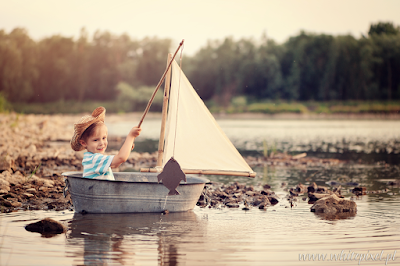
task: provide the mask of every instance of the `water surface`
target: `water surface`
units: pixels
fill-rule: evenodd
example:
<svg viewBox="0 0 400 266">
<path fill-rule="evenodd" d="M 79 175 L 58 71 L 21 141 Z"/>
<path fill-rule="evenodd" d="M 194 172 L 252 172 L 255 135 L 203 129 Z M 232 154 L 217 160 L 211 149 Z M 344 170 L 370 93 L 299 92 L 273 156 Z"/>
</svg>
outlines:
<svg viewBox="0 0 400 266">
<path fill-rule="evenodd" d="M 25 211 L 0 215 L 1 235 L 0 265 L 268 265 L 300 265 L 299 254 L 337 254 L 341 252 L 374 253 L 384 252 L 385 256 L 398 250 L 400 237 L 400 200 L 398 188 L 390 188 L 390 192 L 371 194 L 355 199 L 358 206 L 357 214 L 337 219 L 320 216 L 310 212 L 310 204 L 300 199 L 292 209 L 283 197 L 287 194 L 282 187 L 274 189 L 282 199 L 280 203 L 265 210 L 254 208 L 249 211 L 239 209 L 213 209 L 197 207 L 192 211 L 182 213 L 156 214 L 122 214 L 100 215 L 92 214 L 82 215 L 67 211 L 62 212 L 48 211 Z M 69 227 L 67 233 L 48 238 L 43 237 L 39 234 L 25 231 L 24 225 L 48 217 L 62 222 Z M 340 265 L 356 265 L 354 261 L 341 261 Z M 275 172 L 275 176 L 289 176 L 286 170 L 283 174 Z M 372 265 L 385 265 L 383 261 Z M 378 181 L 385 187 L 385 181 Z M 399 259 L 391 263 L 397 265 Z M 322 265 L 316 262 L 310 265 Z"/>
<path fill-rule="evenodd" d="M 221 126 L 232 141 L 242 151 L 262 153 L 264 140 L 272 148 L 289 152 L 308 152 L 323 157 L 353 154 L 349 162 L 338 167 L 291 168 L 283 167 L 261 167 L 253 169 L 259 174 L 255 179 L 242 177 L 210 176 L 211 180 L 224 183 L 238 181 L 258 188 L 267 182 L 280 197 L 280 203 L 265 210 L 254 208 L 248 211 L 224 208 L 220 209 L 195 207 L 192 211 L 182 213 L 156 214 L 142 214 L 82 215 L 67 211 L 22 211 L 0 215 L 0 265 L 303 265 L 358 265 L 358 260 L 330 261 L 330 255 L 350 254 L 354 252 L 360 254 L 382 254 L 382 260 L 363 262 L 359 265 L 385 265 L 385 259 L 396 252 L 394 261 L 390 260 L 387 265 L 398 265 L 400 261 L 400 203 L 399 188 L 388 183 L 400 180 L 399 167 L 387 158 L 398 158 L 400 126 L 400 121 L 304 121 L 218 120 Z M 368 187 L 369 194 L 354 199 L 358 207 L 358 214 L 341 217 L 323 217 L 310 212 L 310 205 L 300 197 L 292 209 L 286 199 L 287 189 L 300 183 L 307 184 L 313 182 L 323 185 L 342 185 L 345 198 L 350 199 L 352 194 L 348 191 L 356 185 Z M 67 233 L 48 238 L 25 230 L 24 225 L 49 217 L 64 223 L 68 228 Z M 141 137 L 150 141 L 144 151 L 156 151 L 160 120 L 145 120 Z M 109 134 L 122 135 L 129 131 L 130 124 L 125 123 L 109 124 Z M 299 254 L 327 255 L 324 261 L 299 261 Z M 361 161 L 368 154 L 370 161 Z"/>
</svg>

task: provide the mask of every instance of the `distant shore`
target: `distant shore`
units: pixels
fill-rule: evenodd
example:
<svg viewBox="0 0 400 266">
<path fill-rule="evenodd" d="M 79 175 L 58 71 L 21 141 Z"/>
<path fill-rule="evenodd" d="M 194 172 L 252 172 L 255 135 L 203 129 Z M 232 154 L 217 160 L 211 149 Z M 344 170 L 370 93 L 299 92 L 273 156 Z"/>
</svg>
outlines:
<svg viewBox="0 0 400 266">
<path fill-rule="evenodd" d="M 307 114 L 287 113 L 273 114 L 255 113 L 212 113 L 215 119 L 237 119 L 268 120 L 396 120 L 400 119 L 400 114 L 372 114 L 368 113 L 360 114 L 321 114 L 311 113 Z M 126 113 L 114 114 L 116 113 L 107 114 L 107 121 L 111 122 L 120 121 L 133 121 L 137 120 L 139 121 L 143 114 L 139 112 L 133 112 L 131 113 Z M 151 112 L 146 115 L 145 119 L 161 119 L 161 113 Z"/>
<path fill-rule="evenodd" d="M 234 114 L 212 114 L 217 119 L 255 119 L 288 120 L 298 119 L 305 120 L 359 120 L 395 120 L 400 119 L 400 114 L 372 114 L 368 113 L 362 114 L 358 113 L 358 114 L 328 114 L 322 113 L 320 114 L 314 113 L 305 114 L 289 113 L 271 114 L 255 113 L 238 113 Z"/>
</svg>

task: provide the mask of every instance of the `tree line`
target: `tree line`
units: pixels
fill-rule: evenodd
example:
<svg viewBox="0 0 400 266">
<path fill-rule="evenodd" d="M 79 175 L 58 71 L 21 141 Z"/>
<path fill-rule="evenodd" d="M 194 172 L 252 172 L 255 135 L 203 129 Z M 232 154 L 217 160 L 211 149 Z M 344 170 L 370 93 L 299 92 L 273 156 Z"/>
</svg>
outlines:
<svg viewBox="0 0 400 266">
<path fill-rule="evenodd" d="M 185 56 L 183 70 L 203 100 L 216 100 L 219 104 L 226 105 L 236 96 L 245 96 L 250 99 L 291 100 L 299 101 L 366 100 L 400 100 L 400 29 L 388 21 L 370 25 L 369 32 L 358 39 L 349 34 L 336 36 L 301 32 L 282 44 L 278 44 L 264 35 L 260 40 L 247 39 L 235 40 L 230 37 L 220 40 L 211 40 L 195 54 L 189 57 Z M 77 39 L 56 35 L 37 41 L 32 40 L 25 29 L 17 28 L 8 33 L 0 30 L 0 93 L 10 102 L 38 103 L 65 100 L 85 101 L 90 100 L 98 100 L 102 101 L 115 100 L 118 95 L 117 85 L 122 83 L 134 89 L 143 86 L 156 86 L 166 66 L 166 55 L 178 46 L 171 39 L 145 38 L 140 40 L 132 38 L 126 34 L 119 35 L 98 31 L 90 39 L 84 28 Z"/>
</svg>

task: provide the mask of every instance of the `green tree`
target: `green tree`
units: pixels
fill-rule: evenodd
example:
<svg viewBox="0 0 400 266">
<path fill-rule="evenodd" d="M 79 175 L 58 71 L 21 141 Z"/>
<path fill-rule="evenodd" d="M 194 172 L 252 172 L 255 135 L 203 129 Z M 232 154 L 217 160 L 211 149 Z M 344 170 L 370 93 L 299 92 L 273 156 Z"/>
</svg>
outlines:
<svg viewBox="0 0 400 266">
<path fill-rule="evenodd" d="M 89 78 L 89 57 L 91 50 L 91 46 L 89 42 L 89 36 L 85 28 L 82 28 L 80 32 L 80 36 L 74 44 L 73 53 L 72 52 L 71 63 L 70 88 L 71 93 L 67 99 L 74 99 L 79 101 L 83 101 L 86 96 L 86 92 L 88 88 L 90 83 Z"/>
<path fill-rule="evenodd" d="M 188 60 L 190 62 L 185 63 L 185 70 L 184 70 L 192 84 L 198 93 L 200 97 L 204 100 L 209 100 L 214 96 L 215 90 L 215 81 L 217 78 L 218 72 L 217 74 L 218 62 L 217 55 L 215 51 L 216 47 L 219 43 L 212 41 L 208 41 L 207 45 L 199 50 L 194 56 Z"/>
<path fill-rule="evenodd" d="M 2 30 L 0 32 L 0 92 L 3 92 L 6 98 L 10 101 L 19 101 L 23 102 L 28 100 L 34 93 L 33 85 L 38 76 L 36 65 L 36 47 L 34 41 L 30 38 L 25 29 L 17 28 L 7 34 Z"/>
<path fill-rule="evenodd" d="M 391 34 L 382 34 L 378 35 L 371 35 L 371 39 L 374 47 L 373 53 L 376 58 L 379 58 L 379 60 L 375 60 L 375 64 L 373 66 L 373 71 L 375 74 L 375 81 L 379 84 L 380 94 L 380 99 L 384 99 L 391 100 L 398 97 L 398 89 L 400 85 L 400 79 L 398 73 L 400 73 L 400 34 L 395 35 Z"/>
<path fill-rule="evenodd" d="M 243 60 L 242 68 L 240 72 L 241 83 L 245 93 L 246 94 L 256 98 L 260 98 L 277 99 L 282 98 L 283 94 L 281 90 L 282 86 L 282 79 L 281 68 L 278 51 L 275 43 L 271 40 L 266 40 L 264 44 L 262 45 L 255 51 L 253 56 L 246 56 L 247 60 Z"/>
<path fill-rule="evenodd" d="M 68 38 L 57 35 L 41 40 L 38 45 L 39 56 L 38 67 L 40 75 L 35 86 L 35 94 L 32 101 L 39 102 L 48 102 L 67 99 L 72 97 L 70 80 L 71 82 L 72 67 L 71 60 L 73 57 L 74 43 L 72 38 Z"/>
<path fill-rule="evenodd" d="M 136 67 L 136 80 L 134 85 L 139 86 L 153 86 L 157 85 L 161 77 L 165 70 L 166 63 L 168 52 L 170 52 L 171 43 L 171 39 L 165 39 L 151 38 L 147 37 L 142 40 L 139 43 L 136 47 L 136 50 L 132 50 L 131 54 L 132 53 L 136 55 L 137 64 Z"/>
<path fill-rule="evenodd" d="M 328 65 L 332 69 L 330 56 L 333 50 L 334 39 L 333 36 L 323 34 L 319 35 L 314 35 L 303 32 L 298 36 L 293 37 L 285 44 L 287 53 L 285 55 L 282 63 L 285 82 L 284 86 L 284 90 L 289 92 L 292 91 L 291 95 L 298 95 L 298 100 L 330 100 L 329 88 L 330 80 L 332 79 L 327 71 L 329 71 Z"/>
<path fill-rule="evenodd" d="M 369 36 L 376 35 L 380 35 L 384 34 L 389 35 L 396 35 L 400 33 L 399 27 L 395 27 L 392 22 L 377 22 L 379 23 L 374 23 L 370 25 L 370 28 L 368 34 Z"/>
</svg>

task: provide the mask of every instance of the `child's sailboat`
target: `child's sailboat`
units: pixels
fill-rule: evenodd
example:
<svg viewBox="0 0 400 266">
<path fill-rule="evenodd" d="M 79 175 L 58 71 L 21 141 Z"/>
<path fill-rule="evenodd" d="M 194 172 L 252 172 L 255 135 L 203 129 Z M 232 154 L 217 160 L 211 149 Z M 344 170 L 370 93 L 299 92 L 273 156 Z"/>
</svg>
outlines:
<svg viewBox="0 0 400 266">
<path fill-rule="evenodd" d="M 160 137 L 158 166 L 155 168 L 144 168 L 140 170 L 143 172 L 160 172 L 169 159 L 172 157 L 177 161 L 185 174 L 233 175 L 254 177 L 256 174 L 249 166 L 222 130 L 217 123 L 182 71 L 177 63 L 173 60 L 172 65 L 171 87 L 169 92 L 169 73 L 167 73 L 166 85 L 164 95 L 164 106 L 168 101 L 168 93 L 169 95 L 169 101 L 167 118 L 165 118 L 165 106 L 163 110 L 163 123 Z M 164 123 L 166 123 L 165 128 L 165 142 L 164 139 Z"/>
<path fill-rule="evenodd" d="M 209 180 L 202 177 L 185 176 L 182 171 L 186 174 L 212 174 L 245 176 L 254 177 L 255 174 L 220 128 L 175 61 L 170 55 L 167 69 L 160 81 L 139 123 L 140 126 L 162 81 L 166 76 L 163 111 L 163 115 L 159 146 L 159 159 L 156 168 L 141 169 L 141 171 L 151 173 L 125 172 L 114 172 L 115 180 L 101 180 L 82 178 L 82 172 L 69 172 L 63 173 L 66 179 L 66 189 L 71 195 L 75 211 L 81 213 L 120 213 L 143 212 L 161 212 L 165 210 L 172 212 L 179 212 L 193 209 L 202 193 L 204 186 Z M 168 161 L 177 161 L 180 173 L 176 174 L 175 167 L 172 172 L 167 171 L 163 174 L 167 180 L 163 180 L 163 184 L 159 183 L 160 175 L 153 172 L 161 172 Z M 170 70 L 169 65 L 172 65 L 172 77 Z M 175 191 L 176 186 L 180 192 Z M 171 90 L 168 88 L 171 83 Z"/>
</svg>

